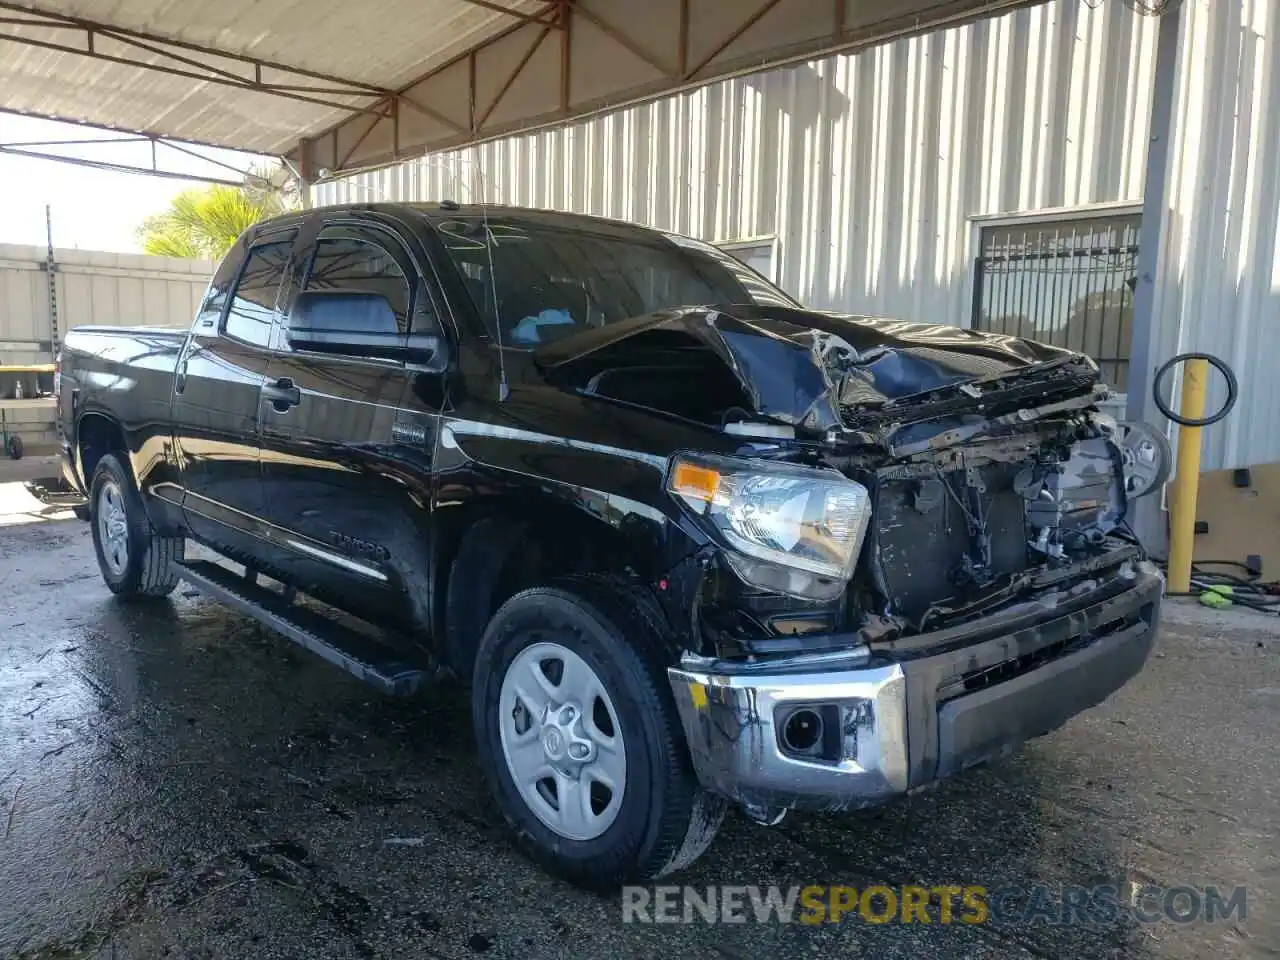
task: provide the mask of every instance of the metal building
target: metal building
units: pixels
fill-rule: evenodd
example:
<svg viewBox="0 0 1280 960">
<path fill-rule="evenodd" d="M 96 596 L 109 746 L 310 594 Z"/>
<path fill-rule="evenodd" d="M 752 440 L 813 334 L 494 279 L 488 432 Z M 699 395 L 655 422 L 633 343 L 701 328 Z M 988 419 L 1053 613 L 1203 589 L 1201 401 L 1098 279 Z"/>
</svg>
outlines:
<svg viewBox="0 0 1280 960">
<path fill-rule="evenodd" d="M 723 243 L 803 301 L 818 307 L 968 325 L 1022 334 L 1088 350 L 1117 390 L 1125 389 L 1159 22 L 1120 0 L 1055 0 L 958 27 L 719 83 L 553 129 L 502 139 L 314 187 L 316 203 L 449 197 L 556 208 L 633 220 Z M 1267 371 L 1280 336 L 1275 237 L 1280 189 L 1280 6 L 1270 0 L 1188 0 L 1180 24 L 1174 121 L 1155 309 L 1155 357 L 1200 348 L 1222 355 L 1240 374 L 1242 401 L 1224 423 L 1207 431 L 1205 469 L 1280 460 L 1280 395 Z"/>
</svg>

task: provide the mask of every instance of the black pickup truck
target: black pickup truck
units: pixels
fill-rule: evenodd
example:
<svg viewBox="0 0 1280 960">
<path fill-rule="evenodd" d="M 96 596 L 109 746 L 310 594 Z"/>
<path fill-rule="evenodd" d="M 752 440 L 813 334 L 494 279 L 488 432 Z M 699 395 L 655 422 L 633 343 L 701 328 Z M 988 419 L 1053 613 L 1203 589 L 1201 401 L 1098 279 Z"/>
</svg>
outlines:
<svg viewBox="0 0 1280 960">
<path fill-rule="evenodd" d="M 65 478 L 84 495 L 103 578 L 120 598 L 164 597 L 183 578 L 392 694 L 428 691 L 441 675 L 470 682 L 477 749 L 498 803 L 524 847 L 554 872 L 593 885 L 657 876 L 689 863 L 711 843 L 727 801 L 769 824 L 794 807 L 839 811 L 884 802 L 1014 747 L 1101 701 L 1140 670 L 1152 645 L 1163 583 L 1124 525 L 1128 502 L 1165 482 L 1169 457 L 1160 437 L 1139 424 L 1118 424 L 1097 408 L 1106 391 L 1088 357 L 1048 345 L 958 328 L 812 312 L 712 245 L 628 224 L 546 211 L 444 204 L 345 206 L 291 214 L 251 228 L 220 265 L 189 331 L 81 328 L 66 336 L 56 386 Z"/>
</svg>

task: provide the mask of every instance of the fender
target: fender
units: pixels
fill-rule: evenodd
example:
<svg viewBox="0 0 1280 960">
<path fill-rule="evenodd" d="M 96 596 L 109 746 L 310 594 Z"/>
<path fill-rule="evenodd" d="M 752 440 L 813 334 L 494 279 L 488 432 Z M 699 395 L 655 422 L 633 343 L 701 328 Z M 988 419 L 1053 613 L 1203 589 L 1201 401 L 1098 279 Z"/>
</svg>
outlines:
<svg viewBox="0 0 1280 960">
<path fill-rule="evenodd" d="M 503 505 L 503 513 L 537 519 L 562 511 L 605 526 L 623 538 L 645 575 L 654 575 L 706 544 L 706 535 L 689 522 L 674 500 L 663 489 L 668 458 L 612 445 L 471 420 L 449 419 L 441 423 L 437 462 L 443 478 L 435 505 L 437 520 L 444 520 L 452 509 L 469 502 L 474 509 L 487 499 Z M 459 473 L 467 473 L 467 481 L 457 486 L 445 479 L 460 480 Z"/>
</svg>

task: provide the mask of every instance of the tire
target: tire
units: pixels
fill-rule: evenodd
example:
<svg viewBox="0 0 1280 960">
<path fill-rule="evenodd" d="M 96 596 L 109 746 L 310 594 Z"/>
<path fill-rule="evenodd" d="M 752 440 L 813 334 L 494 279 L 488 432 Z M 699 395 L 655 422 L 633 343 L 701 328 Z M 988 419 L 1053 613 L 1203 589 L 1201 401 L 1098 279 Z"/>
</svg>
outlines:
<svg viewBox="0 0 1280 960">
<path fill-rule="evenodd" d="M 472 686 L 473 721 L 482 765 L 498 804 L 522 848 L 547 871 L 579 885 L 608 890 L 624 883 L 649 880 L 689 865 L 709 846 L 724 814 L 725 801 L 701 789 L 693 772 L 659 647 L 660 635 L 642 603 L 620 583 L 613 590 L 586 578 L 523 591 L 505 602 L 489 622 L 477 653 Z M 567 697 L 580 708 L 578 736 L 602 738 L 608 720 L 610 738 L 624 753 L 622 789 L 614 809 L 614 796 L 586 771 L 574 785 L 553 770 L 530 793 L 528 785 L 539 773 L 521 778 L 527 787 L 518 786 L 509 757 L 503 738 L 533 746 L 534 755 L 550 755 L 545 727 L 529 708 L 513 707 L 509 695 L 522 677 L 532 684 L 527 668 L 558 673 L 561 686 L 569 683 L 567 662 L 575 656 L 574 677 L 585 663 L 604 697 Z M 579 816 L 589 829 L 577 836 L 551 823 L 560 816 L 553 808 L 550 785 L 554 783 L 555 806 L 562 797 L 585 796 L 591 812 Z M 617 753 L 597 746 L 595 769 L 617 763 Z M 518 731 L 521 717 L 527 717 L 534 737 L 526 742 Z M 563 657 L 553 651 L 545 661 L 537 659 L 550 648 L 569 651 Z M 564 735 L 567 751 L 582 743 Z"/>
<path fill-rule="evenodd" d="M 24 444 L 20 436 L 16 435 L 9 435 L 6 446 L 7 452 L 11 460 L 21 460 L 24 454 Z"/>
<path fill-rule="evenodd" d="M 121 599 L 165 597 L 174 590 L 180 579 L 179 563 L 184 557 L 185 538 L 158 535 L 153 529 L 131 474 L 115 454 L 106 454 L 98 461 L 90 487 L 90 513 L 92 536 L 100 570 L 108 588 Z"/>
</svg>

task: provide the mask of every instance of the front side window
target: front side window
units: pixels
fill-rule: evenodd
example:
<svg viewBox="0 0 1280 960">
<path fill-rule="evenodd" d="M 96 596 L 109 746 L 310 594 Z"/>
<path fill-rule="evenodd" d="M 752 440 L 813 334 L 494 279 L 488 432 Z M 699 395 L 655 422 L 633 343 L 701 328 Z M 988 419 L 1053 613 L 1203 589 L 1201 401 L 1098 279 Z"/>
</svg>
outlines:
<svg viewBox="0 0 1280 960">
<path fill-rule="evenodd" d="M 269 343 L 279 290 L 289 259 L 292 241 L 282 241 L 255 246 L 250 250 L 244 267 L 241 272 L 232 298 L 223 329 L 227 335 L 251 344 L 265 346 Z"/>
<path fill-rule="evenodd" d="M 351 235 L 345 230 L 337 235 L 322 233 L 317 243 L 315 255 L 303 288 L 304 293 L 343 294 L 376 294 L 385 300 L 390 310 L 352 309 L 348 306 L 344 322 L 351 329 L 380 334 L 409 332 L 411 289 L 405 273 L 395 259 L 381 244 Z M 347 303 L 337 296 L 334 303 Z"/>
<path fill-rule="evenodd" d="M 195 323 L 197 331 L 211 334 L 216 328 L 226 306 L 231 287 L 236 277 L 236 268 L 240 261 L 238 247 L 223 259 L 216 270 L 207 289 L 196 316 Z"/>
<path fill-rule="evenodd" d="M 459 218 L 435 224 L 475 308 L 491 330 L 500 325 L 504 345 L 529 348 L 587 329 L 675 307 L 720 304 L 769 304 L 794 306 L 794 302 L 749 269 L 706 243 L 644 231 L 555 225 L 520 217 Z"/>
</svg>

